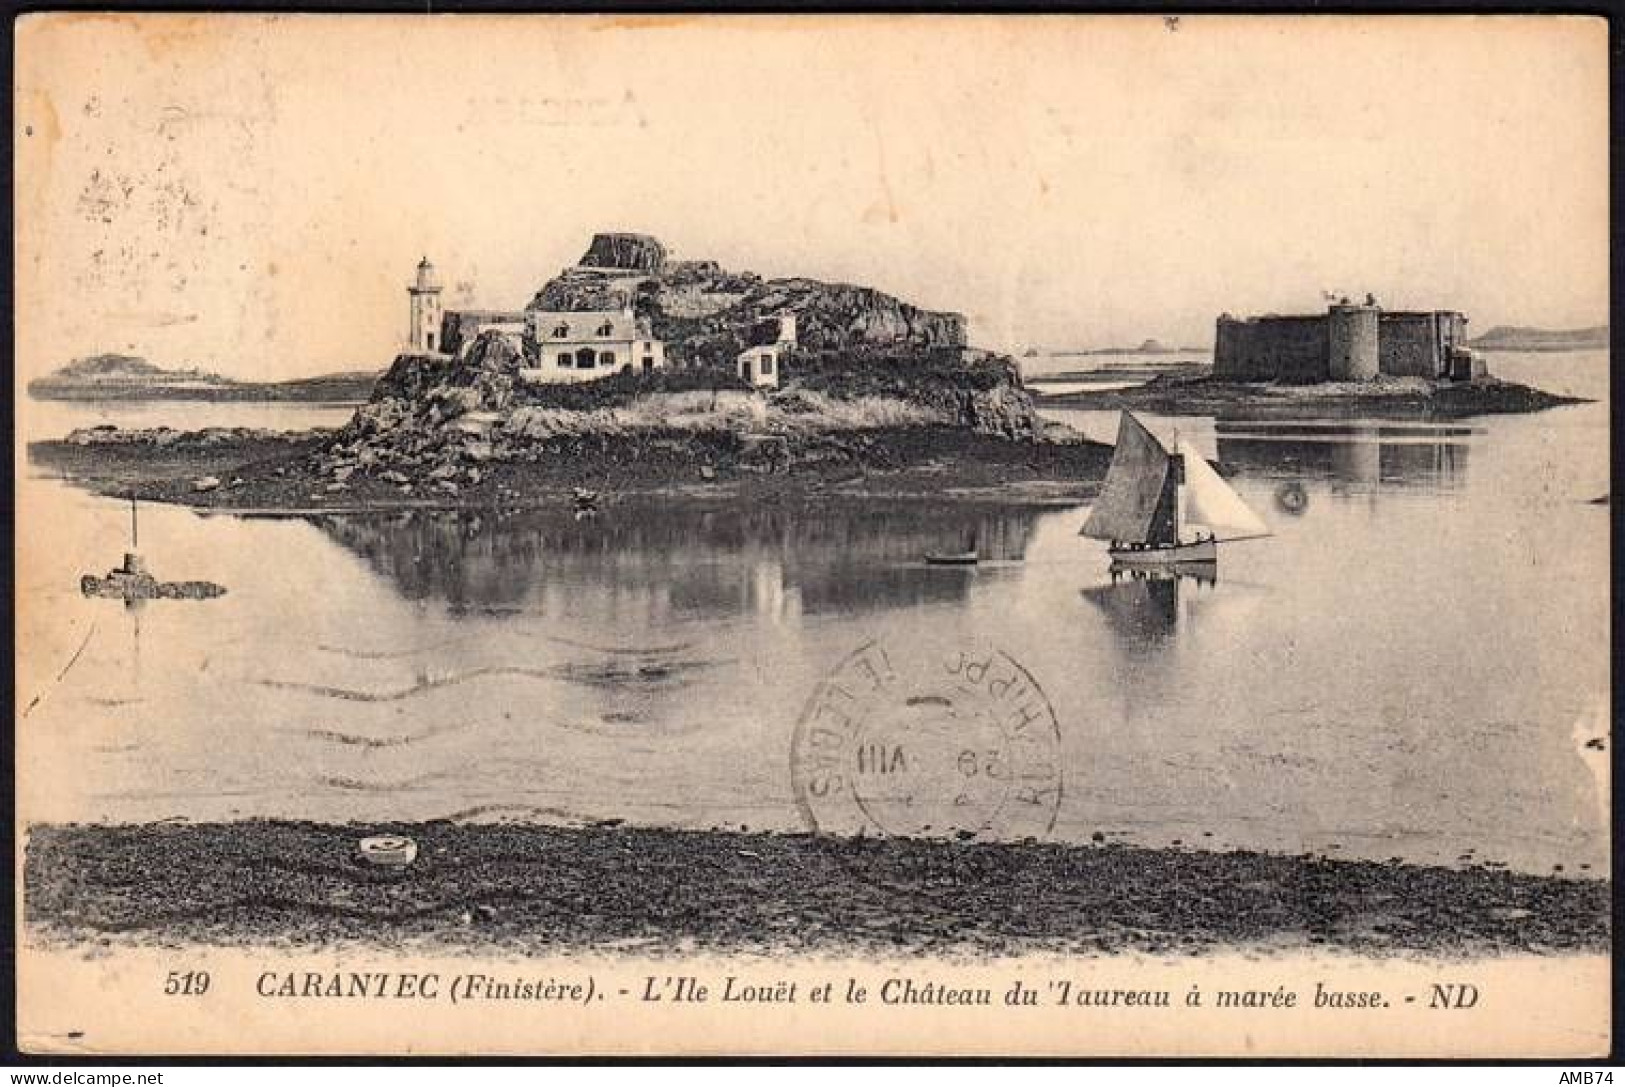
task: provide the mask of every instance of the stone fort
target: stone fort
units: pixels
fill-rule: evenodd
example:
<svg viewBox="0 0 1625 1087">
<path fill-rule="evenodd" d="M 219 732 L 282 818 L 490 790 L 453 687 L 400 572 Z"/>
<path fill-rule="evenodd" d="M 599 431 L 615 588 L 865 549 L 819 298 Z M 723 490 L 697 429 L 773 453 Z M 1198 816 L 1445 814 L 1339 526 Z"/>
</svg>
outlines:
<svg viewBox="0 0 1625 1087">
<path fill-rule="evenodd" d="M 1446 380 L 1468 380 L 1486 375 L 1481 357 L 1466 346 L 1467 318 L 1457 311 L 1385 311 L 1369 295 L 1363 304 L 1344 299 L 1329 306 L 1325 314 L 1260 316 L 1241 319 L 1224 314 L 1217 321 L 1213 374 L 1218 378 L 1241 381 L 1274 381 L 1299 384 L 1370 381 L 1381 375 Z"/>
</svg>

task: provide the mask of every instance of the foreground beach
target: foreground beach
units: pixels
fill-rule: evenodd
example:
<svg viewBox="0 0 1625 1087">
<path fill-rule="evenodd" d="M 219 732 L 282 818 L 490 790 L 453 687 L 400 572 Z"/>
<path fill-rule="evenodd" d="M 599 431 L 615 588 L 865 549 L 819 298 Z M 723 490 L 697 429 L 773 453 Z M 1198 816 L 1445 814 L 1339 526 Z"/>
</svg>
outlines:
<svg viewBox="0 0 1625 1087">
<path fill-rule="evenodd" d="M 361 826 L 249 820 L 229 823 L 33 827 L 25 854 L 26 920 L 46 940 L 320 946 L 342 941 L 536 953 L 566 949 L 666 954 L 704 950 L 996 954 L 1030 952 L 1200 954 L 1223 950 L 1341 949 L 1376 955 L 1479 956 L 1607 952 L 1611 886 L 1602 880 L 1523 875 L 1486 867 L 1450 868 L 1174 848 L 858 838 L 597 826 L 475 825 L 444 822 Z M 404 871 L 373 868 L 354 859 L 358 838 L 377 833 L 409 834 L 419 845 L 418 859 Z"/>
</svg>

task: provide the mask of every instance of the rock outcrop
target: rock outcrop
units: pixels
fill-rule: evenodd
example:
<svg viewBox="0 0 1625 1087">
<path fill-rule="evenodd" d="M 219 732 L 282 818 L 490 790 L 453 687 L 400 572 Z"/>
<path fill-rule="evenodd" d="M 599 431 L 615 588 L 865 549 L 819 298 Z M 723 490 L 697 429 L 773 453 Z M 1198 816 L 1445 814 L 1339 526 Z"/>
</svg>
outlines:
<svg viewBox="0 0 1625 1087">
<path fill-rule="evenodd" d="M 628 442 L 650 449 L 722 446 L 746 466 L 760 460 L 774 472 L 844 447 L 838 435 L 883 429 L 948 428 L 1020 443 L 1063 444 L 1038 414 L 1013 361 L 1000 357 L 961 358 L 959 354 L 880 363 L 810 356 L 807 367 L 781 389 L 764 394 L 708 369 L 630 373 L 575 385 L 534 385 L 519 377 L 526 359 L 518 336 L 488 331 L 460 358 L 403 354 L 376 386 L 373 397 L 333 439 L 309 456 L 313 473 L 330 492 L 353 486 L 355 473 L 392 483 L 403 494 L 454 495 L 479 484 L 496 465 L 560 456 L 589 457 L 577 443 Z"/>
<path fill-rule="evenodd" d="M 1046 440 L 1046 430 L 1012 360 L 966 349 L 964 321 L 959 314 L 926 311 L 872 288 L 800 278 L 767 280 L 706 261 L 669 262 L 658 240 L 638 235 L 598 234 L 579 265 L 566 270 L 539 290 L 531 308 L 595 310 L 632 306 L 641 326 L 666 342 L 668 367 L 651 373 L 627 372 L 580 384 L 536 384 L 520 375 L 534 364 L 535 346 L 524 335 L 492 329 L 480 333 L 456 355 L 404 353 L 375 385 L 371 399 L 327 446 L 312 455 L 313 466 L 329 492 L 352 485 L 352 474 L 377 477 L 408 493 L 453 492 L 479 483 L 497 465 L 557 455 L 556 443 L 618 441 L 684 447 L 719 441 L 748 465 L 760 460 L 771 471 L 805 457 L 831 434 L 890 428 L 952 428 L 1025 443 Z M 783 388 L 764 394 L 737 378 L 733 358 L 747 346 L 774 340 L 783 317 L 794 315 L 798 337 Z"/>
<path fill-rule="evenodd" d="M 633 303 L 645 277 L 639 275 L 608 272 L 598 269 L 572 267 L 562 272 L 542 287 L 533 298 L 528 308 L 552 311 L 598 311 L 618 309 Z"/>
<path fill-rule="evenodd" d="M 952 354 L 894 364 L 853 365 L 832 359 L 806 359 L 795 382 L 798 387 L 844 397 L 886 397 L 918 405 L 948 424 L 982 434 L 1023 442 L 1050 440 L 1046 421 L 1039 415 L 1032 394 L 1023 386 L 1018 365 L 1005 356 L 985 355 L 969 359 Z"/>
<path fill-rule="evenodd" d="M 666 264 L 666 250 L 659 240 L 649 235 L 630 233 L 599 233 L 594 235 L 587 251 L 578 262 L 579 266 L 651 273 L 659 273 Z"/>
<path fill-rule="evenodd" d="M 649 312 L 654 333 L 668 343 L 668 352 L 679 362 L 703 365 L 730 365 L 737 353 L 754 342 L 760 328 L 782 314 L 796 316 L 798 346 L 803 352 L 860 357 L 965 347 L 965 325 L 961 314 L 920 309 L 873 288 L 799 278 L 763 280 L 721 273 L 681 285 L 675 290 L 663 282 L 654 290 L 642 289 L 638 299 Z"/>
<path fill-rule="evenodd" d="M 796 316 L 800 349 L 806 353 L 856 356 L 962 348 L 966 345 L 965 320 L 959 313 L 924 310 L 873 288 L 798 277 L 768 280 L 749 272 L 732 272 L 709 260 L 667 261 L 659 241 L 639 235 L 598 234 L 579 265 L 564 270 L 536 293 L 530 307 L 551 310 L 604 310 L 630 305 L 655 336 L 664 341 L 673 364 L 730 367 L 738 353 L 758 341 L 760 330 L 782 314 Z"/>
</svg>

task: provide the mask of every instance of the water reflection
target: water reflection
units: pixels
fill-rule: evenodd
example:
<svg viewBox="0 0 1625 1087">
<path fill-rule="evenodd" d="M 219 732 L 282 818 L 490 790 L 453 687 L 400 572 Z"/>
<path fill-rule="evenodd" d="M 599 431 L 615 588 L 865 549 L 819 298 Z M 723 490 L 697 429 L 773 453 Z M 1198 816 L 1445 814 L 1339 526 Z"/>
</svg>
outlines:
<svg viewBox="0 0 1625 1087">
<path fill-rule="evenodd" d="M 1390 487 L 1455 491 L 1465 484 L 1471 428 L 1456 426 L 1398 426 L 1373 423 L 1340 423 L 1316 425 L 1225 421 L 1215 422 L 1217 457 L 1227 470 L 1260 476 L 1288 476 L 1327 481 L 1362 493 Z"/>
<path fill-rule="evenodd" d="M 1181 623 L 1188 620 L 1188 610 L 1197 595 L 1213 591 L 1217 582 L 1217 562 L 1175 563 L 1163 569 L 1130 568 L 1113 563 L 1110 584 L 1079 590 L 1082 598 L 1099 609 L 1119 645 L 1130 648 L 1154 648 L 1175 639 Z"/>
<path fill-rule="evenodd" d="M 825 507 L 683 510 L 615 506 L 592 518 L 578 519 L 567 511 L 427 512 L 392 515 L 326 515 L 310 521 L 385 577 L 408 599 L 446 602 L 456 609 L 574 614 L 582 612 L 688 617 L 754 614 L 775 617 L 962 602 L 978 575 L 976 570 L 926 566 L 922 557 L 928 552 L 975 549 L 990 563 L 1021 561 L 1040 513 L 1028 510 L 980 510 L 912 504 L 888 509 Z"/>
</svg>

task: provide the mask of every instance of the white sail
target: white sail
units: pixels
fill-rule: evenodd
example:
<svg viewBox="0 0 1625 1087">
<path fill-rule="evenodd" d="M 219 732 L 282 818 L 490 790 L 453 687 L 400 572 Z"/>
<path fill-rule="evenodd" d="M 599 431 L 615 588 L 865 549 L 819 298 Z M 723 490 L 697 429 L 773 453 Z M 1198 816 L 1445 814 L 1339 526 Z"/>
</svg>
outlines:
<svg viewBox="0 0 1625 1087">
<path fill-rule="evenodd" d="M 1212 468 L 1190 442 L 1182 439 L 1178 445 L 1184 468 L 1184 487 L 1182 515 L 1193 529 L 1198 526 L 1222 541 L 1271 535 L 1269 528 Z"/>
</svg>

